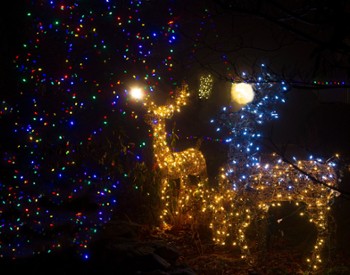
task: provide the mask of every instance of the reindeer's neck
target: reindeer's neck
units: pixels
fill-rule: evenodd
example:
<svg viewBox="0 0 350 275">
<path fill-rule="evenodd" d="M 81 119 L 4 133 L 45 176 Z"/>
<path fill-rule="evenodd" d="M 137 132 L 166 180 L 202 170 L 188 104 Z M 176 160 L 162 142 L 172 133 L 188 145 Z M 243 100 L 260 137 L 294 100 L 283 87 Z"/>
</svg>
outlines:
<svg viewBox="0 0 350 275">
<path fill-rule="evenodd" d="M 168 155 L 170 153 L 170 149 L 167 144 L 167 140 L 166 125 L 165 120 L 161 119 L 159 119 L 157 123 L 157 124 L 152 125 L 153 129 L 153 148 L 155 157 L 157 162 L 160 163 L 164 161 L 164 157 Z"/>
</svg>

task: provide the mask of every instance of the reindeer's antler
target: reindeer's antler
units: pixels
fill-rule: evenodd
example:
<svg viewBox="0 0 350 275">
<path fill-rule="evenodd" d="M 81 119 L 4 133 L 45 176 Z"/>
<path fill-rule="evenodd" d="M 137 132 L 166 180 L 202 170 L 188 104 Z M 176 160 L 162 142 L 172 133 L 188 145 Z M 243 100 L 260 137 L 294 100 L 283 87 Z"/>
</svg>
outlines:
<svg viewBox="0 0 350 275">
<path fill-rule="evenodd" d="M 177 89 L 175 96 L 175 105 L 176 111 L 180 112 L 180 107 L 183 106 L 185 106 L 187 104 L 187 100 L 190 95 L 188 85 L 184 83 L 180 89 Z"/>
<path fill-rule="evenodd" d="M 166 118 L 171 118 L 175 111 L 180 112 L 180 107 L 184 106 L 187 104 L 187 100 L 190 95 L 188 85 L 183 83 L 182 87 L 177 89 L 173 98 L 172 98 L 168 104 L 164 105 L 157 106 L 154 102 L 155 101 L 151 101 L 150 97 L 147 97 L 145 102 L 144 105 L 147 109 L 148 113 L 152 113 L 159 116 Z"/>
</svg>

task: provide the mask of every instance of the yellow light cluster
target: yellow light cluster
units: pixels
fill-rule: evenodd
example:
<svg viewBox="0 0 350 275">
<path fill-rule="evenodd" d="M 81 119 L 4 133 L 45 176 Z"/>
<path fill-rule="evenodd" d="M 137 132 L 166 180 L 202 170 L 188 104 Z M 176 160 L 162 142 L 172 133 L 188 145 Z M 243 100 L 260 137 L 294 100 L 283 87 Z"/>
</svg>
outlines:
<svg viewBox="0 0 350 275">
<path fill-rule="evenodd" d="M 306 261 L 312 269 L 317 269 L 322 262 L 321 257 L 321 251 L 329 234 L 328 217 L 330 206 L 330 201 L 338 194 L 330 188 L 320 184 L 315 183 L 312 179 L 299 171 L 304 171 L 316 179 L 325 183 L 329 186 L 335 186 L 337 181 L 336 174 L 332 166 L 327 164 L 321 164 L 316 161 L 299 161 L 297 164 L 298 169 L 289 164 L 274 158 L 269 165 L 257 165 L 250 177 L 249 186 L 244 186 L 234 189 L 227 179 L 223 169 L 218 188 L 212 195 L 212 203 L 205 207 L 211 209 L 213 218 L 210 226 L 213 231 L 213 240 L 219 244 L 225 245 L 229 242 L 233 245 L 238 245 L 242 253 L 242 258 L 247 259 L 251 262 L 254 262 L 254 256 L 250 251 L 246 237 L 247 229 L 253 220 L 260 220 L 267 219 L 268 211 L 270 207 L 281 206 L 281 202 L 292 201 L 298 205 L 300 202 L 305 203 L 306 207 L 306 213 L 309 217 L 309 221 L 315 224 L 317 231 L 317 238 L 316 243 L 310 257 Z"/>
<path fill-rule="evenodd" d="M 199 88 L 198 95 L 200 99 L 208 99 L 212 91 L 213 87 L 213 79 L 212 75 L 208 74 L 210 75 L 205 76 L 201 76 L 200 79 L 200 84 Z"/>
</svg>

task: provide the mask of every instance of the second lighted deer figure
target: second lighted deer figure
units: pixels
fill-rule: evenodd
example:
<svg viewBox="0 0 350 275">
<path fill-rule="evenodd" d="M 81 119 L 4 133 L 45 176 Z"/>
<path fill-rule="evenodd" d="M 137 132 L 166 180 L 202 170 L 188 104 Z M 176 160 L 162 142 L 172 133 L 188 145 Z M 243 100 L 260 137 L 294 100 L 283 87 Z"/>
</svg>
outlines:
<svg viewBox="0 0 350 275">
<path fill-rule="evenodd" d="M 188 86 L 184 85 L 176 91 L 176 94 L 169 104 L 158 106 L 148 98 L 144 104 L 147 109 L 147 114 L 145 120 L 152 128 L 153 146 L 153 150 L 155 161 L 160 170 L 162 179 L 161 194 L 161 198 L 164 203 L 164 207 L 161 216 L 164 224 L 175 222 L 176 218 L 187 204 L 191 201 L 191 196 L 203 187 L 203 183 L 207 181 L 207 170 L 205 156 L 196 148 L 189 148 L 183 151 L 173 151 L 168 145 L 167 140 L 166 121 L 172 118 L 175 112 L 180 112 L 180 107 L 185 106 L 189 96 Z M 175 200 L 171 195 L 173 192 L 171 184 L 175 180 L 179 181 L 178 194 Z M 188 176 L 193 176 L 198 177 L 199 181 L 194 190 L 189 185 Z M 173 201 L 177 204 L 173 207 Z"/>
<path fill-rule="evenodd" d="M 275 206 L 280 206 L 282 202 L 293 202 L 298 206 L 304 203 L 304 210 L 299 214 L 308 216 L 311 223 L 315 225 L 317 232 L 315 244 L 306 262 L 310 270 L 317 271 L 322 264 L 322 250 L 329 239 L 331 225 L 329 221 L 330 206 L 334 199 L 340 193 L 330 188 L 337 186 L 337 174 L 334 167 L 334 163 L 321 163 L 315 160 L 302 160 L 293 165 L 283 161 L 274 154 L 267 164 L 260 164 L 251 169 L 249 177 L 249 189 L 245 186 L 238 186 L 234 188 L 223 171 L 221 175 L 217 192 L 214 192 L 211 207 L 214 213 L 211 226 L 215 243 L 224 245 L 228 242 L 240 246 L 242 259 L 247 260 L 249 264 L 255 264 L 257 255 L 250 252 L 247 235 L 249 226 L 256 221 L 267 221 L 269 215 L 268 210 Z M 263 232 L 259 232 L 260 238 L 255 244 L 265 245 L 266 237 Z M 266 252 L 263 247 L 259 247 L 260 252 Z M 322 182 L 326 185 L 318 184 L 314 181 Z"/>
</svg>

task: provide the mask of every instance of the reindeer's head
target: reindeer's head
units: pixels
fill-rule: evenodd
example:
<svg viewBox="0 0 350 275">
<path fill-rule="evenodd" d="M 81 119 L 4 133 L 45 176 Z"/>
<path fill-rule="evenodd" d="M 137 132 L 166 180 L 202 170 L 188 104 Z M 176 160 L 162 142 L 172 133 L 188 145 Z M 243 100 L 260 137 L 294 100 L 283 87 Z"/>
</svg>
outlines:
<svg viewBox="0 0 350 275">
<path fill-rule="evenodd" d="M 174 115 L 175 111 L 180 112 L 180 107 L 186 105 L 187 98 L 189 97 L 188 86 L 189 85 L 184 85 L 179 89 L 177 89 L 175 95 L 166 105 L 162 105 L 158 106 L 152 101 L 151 101 L 149 97 L 144 104 L 147 110 L 147 114 L 146 114 L 144 119 L 146 123 L 152 125 L 157 124 L 158 121 L 164 119 L 169 119 Z"/>
</svg>

